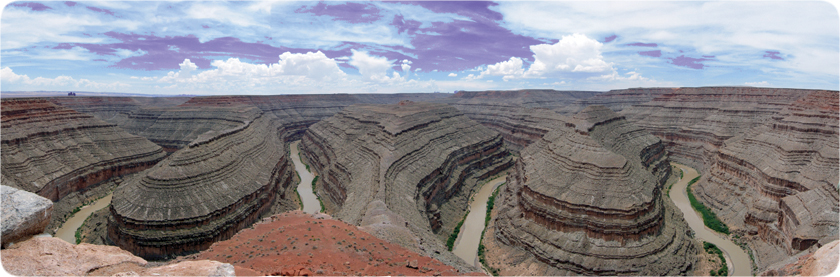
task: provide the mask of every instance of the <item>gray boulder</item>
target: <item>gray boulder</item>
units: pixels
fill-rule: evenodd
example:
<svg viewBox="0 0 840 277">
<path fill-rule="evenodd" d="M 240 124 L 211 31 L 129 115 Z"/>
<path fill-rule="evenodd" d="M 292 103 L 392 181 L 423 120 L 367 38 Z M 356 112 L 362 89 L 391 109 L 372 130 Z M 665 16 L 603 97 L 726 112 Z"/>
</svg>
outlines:
<svg viewBox="0 0 840 277">
<path fill-rule="evenodd" d="M 2 191 L 2 245 L 4 249 L 8 244 L 24 240 L 34 235 L 42 233 L 49 223 L 52 214 L 53 202 L 36 194 L 11 187 L 2 185 L 0 191 Z"/>
</svg>

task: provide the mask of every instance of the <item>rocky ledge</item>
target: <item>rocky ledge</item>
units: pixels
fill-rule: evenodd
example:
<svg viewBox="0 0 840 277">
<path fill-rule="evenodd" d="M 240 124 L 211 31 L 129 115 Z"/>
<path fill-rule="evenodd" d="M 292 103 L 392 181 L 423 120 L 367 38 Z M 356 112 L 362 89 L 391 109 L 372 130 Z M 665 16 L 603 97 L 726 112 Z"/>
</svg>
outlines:
<svg viewBox="0 0 840 277">
<path fill-rule="evenodd" d="M 0 189 L 2 196 L 0 203 L 2 207 L 2 247 L 4 248 L 11 244 L 28 238 L 38 234 L 43 233 L 50 221 L 53 208 L 53 202 L 36 194 L 3 185 Z"/>
<path fill-rule="evenodd" d="M 152 166 L 165 157 L 165 152 L 159 147 L 145 138 L 129 134 L 116 126 L 89 115 L 56 105 L 44 99 L 2 99 L 2 155 L 2 184 L 36 193 L 53 201 L 57 201 L 72 192 L 82 190 L 111 178 L 143 170 Z"/>
<path fill-rule="evenodd" d="M 442 243 L 465 213 L 470 195 L 479 188 L 475 185 L 512 165 L 512 158 L 504 147 L 499 134 L 471 120 L 449 105 L 405 101 L 395 105 L 352 105 L 337 114 L 311 126 L 305 134 L 301 142 L 303 156 L 319 177 L 317 187 L 329 213 L 342 220 L 357 225 L 364 222 L 379 226 L 381 222 L 371 217 L 395 218 L 407 223 L 407 227 L 418 237 L 420 247 L 426 254 L 448 263 L 464 265 L 463 261 L 446 250 Z"/>
<path fill-rule="evenodd" d="M 432 258 L 408 250 L 400 246 L 378 238 L 360 230 L 356 227 L 323 214 L 311 215 L 298 211 L 294 211 L 269 217 L 238 233 L 228 240 L 215 243 L 208 249 L 185 259 L 203 259 L 214 260 L 235 265 L 239 276 L 253 271 L 252 275 L 291 276 L 311 276 L 315 275 L 338 276 L 344 275 L 393 276 L 484 275 L 475 273 L 465 273 Z"/>
<path fill-rule="evenodd" d="M 602 106 L 589 106 L 571 118 L 565 117 L 562 124 L 523 150 L 497 201 L 498 215 L 495 219 L 495 233 L 486 233 L 504 245 L 511 246 L 512 251 L 523 251 L 531 254 L 540 262 L 552 268 L 545 274 L 556 275 L 681 275 L 690 271 L 695 260 L 696 246 L 688 235 L 689 228 L 671 202 L 664 199 L 660 189 L 670 174 L 668 155 L 660 139 L 628 122 L 621 116 Z M 503 268 L 501 274 L 506 275 L 515 274 Z"/>
<path fill-rule="evenodd" d="M 172 154 L 163 161 L 122 184 L 114 193 L 108 223 L 108 239 L 120 247 L 147 259 L 167 258 L 173 255 L 200 251 L 210 246 L 213 242 L 229 238 L 238 231 L 261 218 L 275 203 L 277 197 L 292 201 L 294 193 L 291 182 L 294 175 L 292 164 L 287 158 L 288 147 L 279 137 L 277 119 L 274 115 L 265 113 L 255 107 L 242 105 L 228 108 L 216 108 L 215 112 L 227 114 L 222 117 L 238 123 L 225 130 L 211 130 L 199 135 L 186 146 Z"/>
<path fill-rule="evenodd" d="M 172 107 L 183 103 L 190 99 L 187 97 L 109 97 L 87 96 L 80 96 L 78 97 L 50 97 L 46 99 L 55 104 L 75 110 L 84 113 L 93 115 L 98 118 L 105 121 L 122 127 L 128 120 L 128 115 L 133 111 L 146 107 L 155 108 Z"/>
</svg>

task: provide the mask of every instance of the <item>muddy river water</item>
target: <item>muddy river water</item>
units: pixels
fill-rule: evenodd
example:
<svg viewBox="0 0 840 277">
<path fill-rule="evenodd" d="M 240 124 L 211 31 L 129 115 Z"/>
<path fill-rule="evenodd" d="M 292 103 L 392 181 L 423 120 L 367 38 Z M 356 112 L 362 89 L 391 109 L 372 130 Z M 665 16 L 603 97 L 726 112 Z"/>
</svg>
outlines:
<svg viewBox="0 0 840 277">
<path fill-rule="evenodd" d="M 687 196 L 686 189 L 688 182 L 700 174 L 694 169 L 680 164 L 672 163 L 672 165 L 676 166 L 683 171 L 684 175 L 671 189 L 669 195 L 670 197 L 681 211 L 690 228 L 694 230 L 696 239 L 709 242 L 714 244 L 723 251 L 727 259 L 730 275 L 739 276 L 751 276 L 751 261 L 745 251 L 723 235 L 715 232 L 705 227 L 701 217 L 691 206 Z"/>
<path fill-rule="evenodd" d="M 314 214 L 320 211 L 320 204 L 318 198 L 314 193 L 311 185 L 314 178 L 313 174 L 306 170 L 305 166 L 301 160 L 299 150 L 298 148 L 300 141 L 296 141 L 290 144 L 292 161 L 293 161 L 295 168 L 301 179 L 297 189 L 303 203 L 303 211 L 310 214 Z"/>
<path fill-rule="evenodd" d="M 477 194 L 475 194 L 473 200 L 470 204 L 470 208 L 469 213 L 460 231 L 458 240 L 453 248 L 453 253 L 467 262 L 480 268 L 481 266 L 477 258 L 477 251 L 481 238 L 481 234 L 485 227 L 486 204 L 488 199 L 497 186 L 505 182 L 506 175 L 502 175 L 484 184 Z"/>
<path fill-rule="evenodd" d="M 76 231 L 92 213 L 108 206 L 111 202 L 112 194 L 108 194 L 108 195 L 82 208 L 70 218 L 56 231 L 55 236 L 72 244 L 76 244 L 75 233 Z"/>
</svg>

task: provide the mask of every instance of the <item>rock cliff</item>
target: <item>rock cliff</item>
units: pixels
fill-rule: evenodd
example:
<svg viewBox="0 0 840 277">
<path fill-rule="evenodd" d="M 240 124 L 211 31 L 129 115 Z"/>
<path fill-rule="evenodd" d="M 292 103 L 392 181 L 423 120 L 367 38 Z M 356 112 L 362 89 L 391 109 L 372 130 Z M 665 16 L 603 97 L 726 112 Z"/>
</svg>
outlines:
<svg viewBox="0 0 840 277">
<path fill-rule="evenodd" d="M 0 205 L 2 205 L 2 235 L 1 239 L 3 248 L 7 247 L 10 243 L 14 243 L 44 232 L 51 219 L 53 202 L 48 199 L 44 198 L 33 193 L 2 185 L 0 189 L 2 196 L 0 200 Z"/>
<path fill-rule="evenodd" d="M 471 120 L 449 105 L 405 101 L 395 105 L 358 105 L 350 106 L 333 116 L 312 125 L 304 135 L 301 144 L 303 156 L 319 177 L 317 186 L 328 212 L 340 219 L 355 225 L 365 222 L 373 224 L 378 221 L 367 217 L 388 216 L 390 210 L 408 223 L 408 228 L 419 237 L 420 247 L 427 254 L 448 263 L 464 263 L 445 249 L 441 241 L 449 235 L 466 211 L 469 196 L 477 189 L 476 183 L 492 176 L 509 167 L 513 163 L 499 134 Z M 379 199 L 386 205 L 368 205 Z"/>
<path fill-rule="evenodd" d="M 679 88 L 631 88 L 629 89 L 611 90 L 607 92 L 593 95 L 592 97 L 580 99 L 568 105 L 555 109 L 555 111 L 561 114 L 572 115 L 589 106 L 594 105 L 602 105 L 616 112 L 620 112 L 625 109 L 632 107 L 634 105 L 646 103 L 664 94 L 673 92 Z"/>
<path fill-rule="evenodd" d="M 128 119 L 128 114 L 133 111 L 145 107 L 161 108 L 179 105 L 189 100 L 189 97 L 81 97 L 50 97 L 45 99 L 55 104 L 75 110 L 82 113 L 90 114 L 109 123 L 116 124 L 121 127 Z"/>
<path fill-rule="evenodd" d="M 576 102 L 581 99 L 592 97 L 600 92 L 579 91 L 530 90 L 520 90 L 516 91 L 461 91 L 446 99 L 439 99 L 434 101 L 448 104 L 456 108 L 473 120 L 500 133 L 504 138 L 507 148 L 512 151 L 517 152 L 526 146 L 540 138 L 551 129 L 557 120 L 556 110 Z"/>
<path fill-rule="evenodd" d="M 165 157 L 165 152 L 158 146 L 144 138 L 127 133 L 113 124 L 105 122 L 90 115 L 56 105 L 43 99 L 2 99 L 2 106 L 2 164 L 3 184 L 36 193 L 53 201 L 57 201 L 69 193 L 85 189 L 113 177 L 140 171 L 152 166 Z"/>
<path fill-rule="evenodd" d="M 504 245 L 511 246 L 511 251 L 523 251 L 531 254 L 540 262 L 552 267 L 544 274 L 555 275 L 581 274 L 586 275 L 679 275 L 688 273 L 695 261 L 696 245 L 688 236 L 689 228 L 671 202 L 664 199 L 660 189 L 670 174 L 668 155 L 661 140 L 626 120 L 603 106 L 589 106 L 574 116 L 562 118 L 563 123 L 523 150 L 497 201 L 498 215 L 495 219 L 495 233 L 486 233 Z M 501 274 L 506 275 L 515 274 L 503 268 Z"/>
<path fill-rule="evenodd" d="M 163 161 L 122 184 L 114 193 L 108 223 L 108 238 L 120 247 L 147 259 L 167 258 L 173 255 L 201 251 L 214 242 L 226 239 L 259 219 L 274 205 L 278 197 L 288 202 L 293 198 L 292 180 L 294 175 L 292 164 L 287 155 L 288 147 L 278 134 L 278 120 L 273 114 L 265 113 L 253 106 L 241 105 L 227 108 L 202 108 L 234 124 L 225 130 L 211 130 L 199 135 L 183 148 L 173 153 Z"/>
<path fill-rule="evenodd" d="M 722 220 L 749 240 L 756 251 L 756 259 L 761 269 L 814 245 L 819 246 L 838 239 L 838 212 L 840 208 L 837 183 L 840 183 L 838 157 L 838 122 L 840 118 L 840 94 L 836 91 L 811 91 L 758 125 L 726 140 L 708 159 L 707 174 L 700 180 L 694 190 L 699 199 L 713 208 Z"/>
</svg>

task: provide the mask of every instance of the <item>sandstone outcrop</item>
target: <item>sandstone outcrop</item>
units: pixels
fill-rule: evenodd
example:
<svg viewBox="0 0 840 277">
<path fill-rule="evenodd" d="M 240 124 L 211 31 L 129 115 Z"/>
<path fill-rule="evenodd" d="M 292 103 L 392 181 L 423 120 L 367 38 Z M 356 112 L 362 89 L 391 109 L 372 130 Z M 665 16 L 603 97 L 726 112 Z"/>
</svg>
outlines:
<svg viewBox="0 0 840 277">
<path fill-rule="evenodd" d="M 244 229 L 228 240 L 215 243 L 208 249 L 185 259 L 208 259 L 232 264 L 237 267 L 237 275 L 241 275 L 242 269 L 250 269 L 261 275 L 284 276 L 318 275 L 335 276 L 343 275 L 392 276 L 403 275 L 407 276 L 458 275 L 483 275 L 475 273 L 466 273 L 434 259 L 414 252 L 366 233 L 354 226 L 322 214 L 315 215 L 305 214 L 300 210 L 272 216 L 254 224 L 252 228 Z"/>
<path fill-rule="evenodd" d="M 562 124 L 523 150 L 497 201 L 498 215 L 495 219 L 495 233 L 486 233 L 500 243 L 531 254 L 539 261 L 553 268 L 546 274 L 619 275 L 681 275 L 690 271 L 695 259 L 696 245 L 688 236 L 689 228 L 671 202 L 664 199 L 660 189 L 670 174 L 668 155 L 660 139 L 626 121 L 623 117 L 602 106 L 590 106 L 572 117 L 565 117 Z M 502 275 L 515 274 L 502 269 Z"/>
<path fill-rule="evenodd" d="M 20 241 L 37 234 L 43 233 L 50 221 L 53 203 L 48 199 L 44 198 L 33 193 L 2 185 L 0 189 L 2 196 L 0 200 L 0 205 L 2 205 L 2 236 L 0 239 L 4 248 L 10 244 Z"/>
<path fill-rule="evenodd" d="M 502 137 L 497 133 L 471 120 L 449 105 L 405 101 L 395 105 L 359 105 L 349 106 L 337 114 L 313 125 L 308 129 L 301 142 L 302 153 L 305 160 L 319 177 L 317 187 L 328 212 L 342 220 L 358 225 L 364 221 L 372 225 L 381 220 L 373 218 L 379 215 L 389 217 L 386 208 L 402 218 L 391 217 L 388 221 L 405 221 L 412 232 L 420 238 L 419 246 L 426 254 L 448 263 L 464 263 L 445 249 L 441 241 L 448 236 L 465 213 L 469 196 L 477 189 L 476 183 L 507 169 L 512 163 L 512 158 L 504 147 Z M 386 207 L 370 204 L 380 199 Z M 370 208 L 382 210 L 368 214 Z"/>
<path fill-rule="evenodd" d="M 769 269 L 761 273 L 760 276 L 829 276 L 836 271 L 840 260 L 840 241 L 833 241 L 819 248 L 813 253 L 809 253 L 796 258 L 795 262 L 781 264 L 775 268 Z"/>
<path fill-rule="evenodd" d="M 165 157 L 165 152 L 158 146 L 144 138 L 132 135 L 111 124 L 89 115 L 56 105 L 43 99 L 2 99 L 2 174 L 3 184 L 36 193 L 55 202 L 71 192 L 82 190 L 113 177 L 140 171 L 152 166 Z"/>
<path fill-rule="evenodd" d="M 821 246 L 838 239 L 838 222 L 840 207 L 837 184 L 840 183 L 838 158 L 840 109 L 840 94 L 836 91 L 812 91 L 797 100 L 761 124 L 727 140 L 709 158 L 708 173 L 698 183 L 694 190 L 699 199 L 714 209 L 720 218 L 733 229 L 746 236 L 757 253 L 756 259 L 761 269 L 814 245 Z"/>
<path fill-rule="evenodd" d="M 155 275 L 170 276 L 235 276 L 231 265 L 209 260 L 183 262 L 156 267 L 149 267 L 146 261 L 118 247 L 86 244 L 74 245 L 57 238 L 44 237 L 34 238 L 13 246 L 8 249 L 2 250 L 2 263 L 5 270 L 9 273 L 20 276 L 151 276 Z"/>
<path fill-rule="evenodd" d="M 461 91 L 448 98 L 434 101 L 437 102 L 446 103 L 456 108 L 473 120 L 500 133 L 503 137 L 509 150 L 516 152 L 542 137 L 546 133 L 551 130 L 553 125 L 558 121 L 556 110 L 574 103 L 580 99 L 592 97 L 600 92 L 581 91 L 527 90 L 520 90 L 516 91 Z"/>
<path fill-rule="evenodd" d="M 243 228 L 260 219 L 279 199 L 291 202 L 295 192 L 291 187 L 294 174 L 292 164 L 287 155 L 289 146 L 284 143 L 278 133 L 278 120 L 273 114 L 265 113 L 253 106 L 241 105 L 227 108 L 202 108 L 235 124 L 224 130 L 211 130 L 199 135 L 182 149 L 175 152 L 155 166 L 141 173 L 139 177 L 128 180 L 115 190 L 108 221 L 108 238 L 117 245 L 147 259 L 156 259 L 203 250 L 216 241 L 227 239 Z"/>
</svg>

